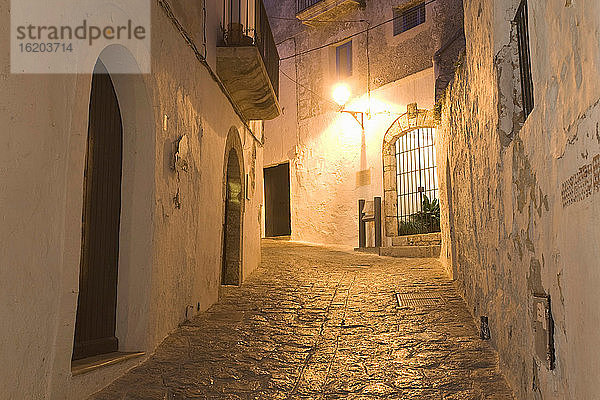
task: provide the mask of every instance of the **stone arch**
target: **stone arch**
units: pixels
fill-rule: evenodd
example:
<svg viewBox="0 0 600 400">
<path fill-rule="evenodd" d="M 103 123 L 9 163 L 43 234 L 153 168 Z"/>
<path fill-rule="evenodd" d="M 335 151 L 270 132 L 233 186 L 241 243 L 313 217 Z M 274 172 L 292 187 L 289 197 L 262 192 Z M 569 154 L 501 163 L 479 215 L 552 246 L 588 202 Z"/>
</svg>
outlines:
<svg viewBox="0 0 600 400">
<path fill-rule="evenodd" d="M 398 225 L 397 218 L 398 212 L 397 195 L 398 197 L 396 175 L 397 177 L 397 169 L 395 157 L 395 143 L 399 138 L 416 129 L 423 128 L 436 128 L 437 125 L 433 110 L 423 110 L 415 109 L 402 115 L 395 120 L 388 129 L 384 136 L 382 147 L 383 169 L 384 207 L 384 225 L 385 235 L 388 237 L 398 236 Z"/>
<path fill-rule="evenodd" d="M 244 156 L 242 144 L 238 130 L 233 127 L 229 130 L 225 148 L 223 179 L 223 224 L 221 285 L 238 285 L 242 283 L 243 249 L 243 221 L 246 192 L 245 183 Z"/>
</svg>

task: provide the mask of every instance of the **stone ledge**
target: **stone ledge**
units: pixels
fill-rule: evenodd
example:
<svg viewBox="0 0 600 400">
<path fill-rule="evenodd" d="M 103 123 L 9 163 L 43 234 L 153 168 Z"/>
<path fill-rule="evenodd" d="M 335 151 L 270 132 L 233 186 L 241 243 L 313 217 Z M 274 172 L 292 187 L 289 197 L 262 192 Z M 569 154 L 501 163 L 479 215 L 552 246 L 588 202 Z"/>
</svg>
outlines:
<svg viewBox="0 0 600 400">
<path fill-rule="evenodd" d="M 441 233 L 437 232 L 437 233 L 422 234 L 402 236 L 392 237 L 392 246 L 424 246 L 441 245 Z"/>
<path fill-rule="evenodd" d="M 441 250 L 441 246 L 437 245 L 432 246 L 401 246 L 385 247 L 381 248 L 379 253 L 381 257 L 382 256 L 402 258 L 439 258 Z"/>
</svg>

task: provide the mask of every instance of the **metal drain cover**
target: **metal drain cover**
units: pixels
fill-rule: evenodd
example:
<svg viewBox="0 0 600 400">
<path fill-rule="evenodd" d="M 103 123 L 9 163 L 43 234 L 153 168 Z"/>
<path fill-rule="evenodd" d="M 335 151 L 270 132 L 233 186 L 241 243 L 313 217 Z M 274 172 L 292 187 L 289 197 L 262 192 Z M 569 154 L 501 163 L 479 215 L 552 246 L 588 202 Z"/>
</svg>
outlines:
<svg viewBox="0 0 600 400">
<path fill-rule="evenodd" d="M 442 300 L 441 296 L 429 293 L 412 292 L 414 293 L 396 293 L 395 296 L 399 307 L 416 307 L 431 306 L 435 306 L 440 304 Z"/>
</svg>

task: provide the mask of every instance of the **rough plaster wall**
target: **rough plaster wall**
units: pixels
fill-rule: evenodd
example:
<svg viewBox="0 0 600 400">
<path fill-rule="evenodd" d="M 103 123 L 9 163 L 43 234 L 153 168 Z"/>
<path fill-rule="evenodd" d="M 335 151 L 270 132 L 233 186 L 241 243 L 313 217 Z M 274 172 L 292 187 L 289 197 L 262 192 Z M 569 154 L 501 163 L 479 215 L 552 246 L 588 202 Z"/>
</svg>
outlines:
<svg viewBox="0 0 600 400">
<path fill-rule="evenodd" d="M 289 78 L 296 79 L 296 65 L 293 60 L 288 60 L 280 62 L 280 105 L 282 110 L 282 114 L 274 120 L 265 122 L 265 145 L 264 149 L 265 165 L 266 166 L 295 158 L 296 151 L 296 147 L 298 143 L 298 112 L 296 92 L 300 88 Z M 287 41 L 278 47 L 280 56 L 283 57 L 294 53 L 295 47 L 293 41 Z"/>
<path fill-rule="evenodd" d="M 8 42 L 4 41 L 0 48 L 0 117 L 6 132 L 0 139 L 0 206 L 4 211 L 0 228 L 0 279 L 2 283 L 0 317 L 4 324 L 0 344 L 0 354 L 5 365 L 0 377 L 1 397 L 15 399 L 81 399 L 108 384 L 138 361 L 133 361 L 72 378 L 70 370 L 78 286 L 83 176 L 91 75 L 10 75 Z M 150 285 L 142 295 L 151 299 L 148 304 L 131 304 L 132 320 L 146 314 L 148 320 L 134 350 L 152 352 L 156 345 L 185 318 L 186 306 L 200 304 L 204 310 L 217 299 L 220 279 L 223 208 L 223 166 L 226 135 L 231 127 L 238 128 L 243 146 L 246 171 L 261 171 L 262 149 L 245 129 L 226 98 L 157 4 L 153 1 L 153 74 L 142 76 L 150 106 L 149 114 L 129 118 L 148 117 L 155 128 L 142 133 L 154 136 L 156 157 L 152 163 L 155 188 L 144 194 L 151 197 L 153 221 L 152 266 L 139 266 L 140 271 L 148 269 Z M 260 215 L 262 196 L 262 176 L 259 172 L 254 179 L 244 218 L 244 257 L 243 276 L 247 277 L 260 262 Z M 178 172 L 172 169 L 175 144 L 183 134 L 189 138 L 188 170 Z M 9 0 L 0 2 L 1 35 L 9 37 Z M 209 13 L 216 13 L 218 2 L 208 2 Z M 169 117 L 166 131 L 162 129 L 164 115 Z M 255 132 L 261 138 L 261 129 L 257 124 Z M 215 52 L 213 40 L 208 56 Z M 121 109 L 124 115 L 133 110 Z M 144 171 L 131 171 L 134 176 Z M 133 153 L 124 156 L 135 158 Z"/>
<path fill-rule="evenodd" d="M 519 399 L 593 399 L 600 393 L 598 338 L 593 332 L 599 324 L 597 288 L 600 281 L 597 265 L 600 254 L 597 225 L 600 197 L 593 188 L 568 207 L 563 207 L 561 192 L 563 183 L 579 172 L 581 167 L 593 164 L 593 159 L 600 151 L 600 109 L 598 105 L 600 94 L 600 53 L 598 49 L 600 4 L 587 2 L 530 3 L 530 31 L 536 108 L 522 127 L 516 49 L 510 23 L 519 2 L 471 0 L 465 2 L 466 54 L 444 101 L 442 123 L 437 142 L 440 177 L 444 247 L 441 255 L 450 274 L 454 276 L 475 316 L 489 315 L 493 344 L 498 348 L 502 366 Z M 556 370 L 550 371 L 533 356 L 532 296 L 535 292 L 551 295 L 555 326 Z M 592 182 L 591 175 L 580 174 L 584 187 Z"/>
<path fill-rule="evenodd" d="M 431 4 L 427 6 L 428 18 L 424 24 L 397 36 L 393 36 L 393 24 L 387 23 L 369 30 L 369 54 L 367 58 L 367 38 L 365 32 L 352 37 L 353 45 L 353 75 L 349 81 L 355 93 L 366 93 L 368 77 L 370 73 L 370 86 L 372 90 L 431 67 L 433 54 L 441 38 L 433 38 L 433 26 L 438 20 L 437 8 Z M 293 40 L 299 53 L 330 43 L 342 42 L 351 35 L 363 31 L 370 25 L 377 25 L 393 17 L 393 8 L 412 2 L 404 0 L 388 0 L 386 1 L 369 1 L 364 9 L 358 8 L 339 16 L 340 21 L 312 26 L 308 26 L 284 20 L 274 19 L 276 41 L 282 44 Z M 330 107 L 323 99 L 329 99 L 331 95 L 331 87 L 337 79 L 335 75 L 335 45 L 296 57 L 298 71 L 297 80 L 298 84 L 299 120 L 313 117 L 329 111 Z M 269 15 L 289 17 L 295 15 L 295 1 L 287 1 L 274 6 L 267 3 Z M 369 59 L 370 71 L 366 64 Z M 370 21 L 366 22 L 348 22 L 351 21 Z"/>
<path fill-rule="evenodd" d="M 393 8 L 412 3 L 404 0 L 383 1 L 368 1 L 365 9 L 358 8 L 339 16 L 341 21 L 309 27 L 297 22 L 270 18 L 281 58 L 280 99 L 283 112 L 279 118 L 266 122 L 265 165 L 272 165 L 290 160 L 291 178 L 292 239 L 357 246 L 358 235 L 357 220 L 357 203 L 359 198 L 371 199 L 375 196 L 383 196 L 382 167 L 381 154 L 384 134 L 398 116 L 406 111 L 407 104 L 417 102 L 420 108 L 432 108 L 434 104 L 435 79 L 432 56 L 445 37 L 451 36 L 462 23 L 460 0 L 446 0 L 428 4 L 426 23 L 397 36 L 393 36 L 393 25 L 388 23 L 369 31 L 369 63 L 367 64 L 366 43 L 367 39 L 364 33 L 353 37 L 353 75 L 349 80 L 355 99 L 345 108 L 365 111 L 369 108 L 367 90 L 370 75 L 372 118 L 366 122 L 365 146 L 362 145 L 360 127 L 351 116 L 338 113 L 338 107 L 330 101 L 332 88 L 338 81 L 335 72 L 335 45 L 296 57 L 288 58 L 293 55 L 328 43 L 335 43 L 368 27 L 365 22 L 346 22 L 367 19 L 373 26 L 393 17 Z M 269 15 L 287 18 L 295 17 L 295 1 L 265 1 Z M 364 186 L 357 186 L 356 173 L 364 169 L 371 170 L 371 183 Z"/>
<path fill-rule="evenodd" d="M 57 299 L 61 284 L 62 234 L 64 219 L 66 149 L 69 143 L 66 133 L 70 129 L 67 111 L 73 108 L 72 89 L 75 79 L 69 77 L 17 76 L 10 74 L 9 40 L 4 39 L 0 45 L 0 119 L 3 129 L 0 139 L 0 207 L 1 211 L 0 234 L 0 319 L 1 323 L 0 356 L 4 366 L 0 378 L 3 398 L 20 399 L 42 399 L 50 380 L 49 369 L 52 365 L 53 334 L 59 315 Z M 10 37 L 9 0 L 2 0 L 0 4 L 0 35 L 4 38 Z M 60 109 L 51 106 L 54 102 L 62 105 Z M 51 93 L 41 101 L 42 93 Z"/>
</svg>

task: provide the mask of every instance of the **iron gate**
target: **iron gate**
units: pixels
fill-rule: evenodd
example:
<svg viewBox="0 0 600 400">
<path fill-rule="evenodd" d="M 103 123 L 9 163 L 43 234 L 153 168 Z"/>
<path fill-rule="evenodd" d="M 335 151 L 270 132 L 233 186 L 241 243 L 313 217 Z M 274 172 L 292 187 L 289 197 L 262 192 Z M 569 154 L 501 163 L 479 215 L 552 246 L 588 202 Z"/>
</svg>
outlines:
<svg viewBox="0 0 600 400">
<path fill-rule="evenodd" d="M 398 139 L 395 145 L 396 168 L 397 202 L 398 235 L 405 235 L 436 232 L 440 232 L 440 219 L 438 194 L 439 190 L 434 142 L 435 128 L 419 128 L 409 132 Z"/>
</svg>

